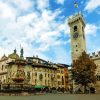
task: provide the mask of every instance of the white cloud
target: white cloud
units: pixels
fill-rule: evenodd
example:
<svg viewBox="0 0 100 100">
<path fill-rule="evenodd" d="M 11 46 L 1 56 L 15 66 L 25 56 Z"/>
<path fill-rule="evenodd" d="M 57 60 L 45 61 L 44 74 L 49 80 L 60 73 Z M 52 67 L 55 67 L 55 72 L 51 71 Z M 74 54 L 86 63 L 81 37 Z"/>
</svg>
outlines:
<svg viewBox="0 0 100 100">
<path fill-rule="evenodd" d="M 32 5 L 34 4 L 34 2 L 32 2 L 32 0 L 7 0 L 5 2 L 6 2 L 17 9 L 17 8 L 22 10 L 26 10 L 33 6 Z M 3 1 L 3 0 L 2 0 Z M 33 0 L 34 1 L 34 0 Z"/>
<path fill-rule="evenodd" d="M 7 18 L 11 18 L 15 17 L 14 14 L 15 14 L 15 10 L 13 9 L 8 5 L 0 1 L 0 18 L 6 19 Z"/>
<path fill-rule="evenodd" d="M 57 0 L 55 1 L 59 4 L 64 4 L 65 0 Z"/>
<path fill-rule="evenodd" d="M 31 4 L 31 0 L 7 0 L 7 2 L 3 2 L 3 0 L 1 0 L 0 3 L 1 7 L 0 5 L 0 36 L 1 34 L 0 43 L 0 55 L 3 55 L 4 53 L 9 54 L 14 48 L 18 49 L 20 48 L 20 44 L 22 45 L 25 51 L 25 56 L 32 56 L 34 53 L 35 55 L 37 54 L 47 59 L 43 53 L 44 52 L 50 50 L 51 46 L 53 49 L 53 47 L 61 45 L 64 45 L 70 42 L 67 39 L 66 41 L 59 38 L 62 34 L 62 32 L 66 34 L 63 35 L 67 35 L 69 33 L 69 29 L 67 25 L 67 20 L 66 20 L 63 22 L 57 21 L 55 20 L 61 12 L 61 9 L 58 9 L 53 12 L 47 9 L 45 9 L 49 7 L 49 3 L 48 0 L 44 0 L 47 2 L 41 2 L 41 0 L 37 0 L 37 3 L 38 9 L 41 9 L 42 13 L 40 13 L 37 11 L 31 12 L 17 17 L 17 20 L 16 17 L 19 12 L 23 11 L 24 13 L 24 10 L 30 11 L 30 7 L 33 6 L 33 10 L 35 8 L 34 4 Z M 14 7 L 13 6 L 14 3 L 17 7 L 18 8 Z M 34 1 L 36 4 L 35 0 Z M 22 5 L 17 5 L 20 4 Z M 25 6 L 24 4 L 25 2 Z"/>
<path fill-rule="evenodd" d="M 87 34 L 96 35 L 97 30 L 100 28 L 100 26 L 98 26 L 94 24 L 87 24 L 85 30 L 86 35 Z"/>
<path fill-rule="evenodd" d="M 89 0 L 86 5 L 85 10 L 91 11 L 97 8 L 98 7 L 100 7 L 100 0 Z"/>
<path fill-rule="evenodd" d="M 49 6 L 49 0 L 37 0 L 37 5 L 39 10 L 40 8 L 41 12 L 43 10 Z"/>
<path fill-rule="evenodd" d="M 12 2 L 21 9 L 27 9 L 31 7 L 32 7 L 32 2 L 29 1 L 31 0 L 13 0 Z"/>
<path fill-rule="evenodd" d="M 89 24 L 89 22 L 86 26 L 85 32 L 87 36 L 88 35 L 86 38 L 86 42 L 87 48 L 88 53 L 96 52 L 96 51 L 100 50 L 100 47 L 98 43 L 99 43 L 99 36 L 98 32 L 100 32 L 98 30 L 100 29 L 100 25 L 93 24 Z M 95 36 L 95 40 L 92 36 L 91 35 Z"/>
</svg>

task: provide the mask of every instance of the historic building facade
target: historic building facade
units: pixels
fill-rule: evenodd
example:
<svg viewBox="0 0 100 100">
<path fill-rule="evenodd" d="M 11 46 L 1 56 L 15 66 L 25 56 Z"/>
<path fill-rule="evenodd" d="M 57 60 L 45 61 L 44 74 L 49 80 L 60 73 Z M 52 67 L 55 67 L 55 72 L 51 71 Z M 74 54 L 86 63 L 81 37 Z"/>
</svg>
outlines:
<svg viewBox="0 0 100 100">
<path fill-rule="evenodd" d="M 23 54 L 23 49 L 21 49 L 21 52 L 20 57 L 17 53 L 15 49 L 14 52 L 12 54 L 8 55 L 8 57 L 4 55 L 1 59 L 0 62 L 0 85 L 2 88 L 8 86 L 10 83 L 10 86 L 15 87 L 15 85 L 19 85 L 23 87 L 23 86 L 27 86 L 30 85 L 28 86 L 38 87 L 36 88 L 41 87 L 47 87 L 51 88 L 55 87 L 56 89 L 59 88 L 66 88 L 67 90 L 68 86 L 68 70 L 67 65 L 59 64 L 55 64 L 51 62 L 47 61 L 44 60 L 34 56 L 32 57 L 26 57 L 26 59 L 24 59 Z"/>
<path fill-rule="evenodd" d="M 92 55 L 90 55 L 90 58 L 94 60 L 94 61 L 97 66 L 96 72 L 96 76 L 97 80 L 96 85 L 97 90 L 100 91 L 100 50 L 98 53 L 94 53 L 96 52 L 92 53 Z"/>
<path fill-rule="evenodd" d="M 7 70 L 7 63 L 8 59 L 5 55 L 1 58 L 0 63 L 0 83 L 3 83 L 1 82 L 5 83 L 6 82 Z"/>
<path fill-rule="evenodd" d="M 41 86 L 56 87 L 57 81 L 57 75 L 56 77 L 57 71 L 57 66 L 54 64 L 41 59 L 37 57 L 27 57 L 26 60 L 31 64 L 32 70 L 32 75 L 33 73 L 32 78 L 33 76 L 32 81 L 33 79 L 32 84 L 33 85 Z"/>
<path fill-rule="evenodd" d="M 68 88 L 69 87 L 68 78 L 68 69 L 66 69 L 66 65 L 62 64 L 57 64 L 57 68 L 58 66 L 57 71 L 57 84 L 58 86 L 56 87 L 61 87 Z"/>
</svg>

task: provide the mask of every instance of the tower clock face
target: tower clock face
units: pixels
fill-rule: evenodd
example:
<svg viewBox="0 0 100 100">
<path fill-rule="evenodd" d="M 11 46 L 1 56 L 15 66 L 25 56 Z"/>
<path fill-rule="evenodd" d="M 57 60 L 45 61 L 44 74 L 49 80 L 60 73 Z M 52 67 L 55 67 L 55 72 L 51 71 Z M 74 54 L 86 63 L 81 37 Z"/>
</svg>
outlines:
<svg viewBox="0 0 100 100">
<path fill-rule="evenodd" d="M 77 32 L 73 34 L 73 38 L 77 39 L 78 37 L 78 33 Z"/>
</svg>

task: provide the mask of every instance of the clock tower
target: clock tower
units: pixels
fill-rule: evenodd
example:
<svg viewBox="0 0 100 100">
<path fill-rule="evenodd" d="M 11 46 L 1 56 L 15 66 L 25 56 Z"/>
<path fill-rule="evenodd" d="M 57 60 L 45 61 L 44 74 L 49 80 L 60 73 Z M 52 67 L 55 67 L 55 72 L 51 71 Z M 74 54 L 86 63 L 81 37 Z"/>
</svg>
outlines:
<svg viewBox="0 0 100 100">
<path fill-rule="evenodd" d="M 71 42 L 72 51 L 71 49 L 72 53 L 71 51 L 72 55 L 72 63 L 75 59 L 76 61 L 80 55 L 81 57 L 82 52 L 85 51 L 86 51 L 85 35 L 85 29 L 84 31 L 85 27 L 85 22 L 82 14 L 79 12 L 78 14 L 74 15 L 70 18 L 68 20 L 68 24 L 70 28 Z"/>
</svg>

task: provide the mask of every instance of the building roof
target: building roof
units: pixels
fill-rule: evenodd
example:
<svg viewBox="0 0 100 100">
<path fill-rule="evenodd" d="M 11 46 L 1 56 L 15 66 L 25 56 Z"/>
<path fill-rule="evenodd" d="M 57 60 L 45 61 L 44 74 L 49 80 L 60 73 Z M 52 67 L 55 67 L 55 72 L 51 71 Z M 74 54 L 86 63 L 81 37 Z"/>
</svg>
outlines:
<svg viewBox="0 0 100 100">
<path fill-rule="evenodd" d="M 58 63 L 57 66 L 60 67 L 67 67 L 65 68 L 71 67 L 69 65 L 65 64 Z"/>
<path fill-rule="evenodd" d="M 10 65 L 16 64 L 17 65 L 27 65 L 27 61 L 22 59 L 17 59 L 13 60 L 7 63 Z"/>
<path fill-rule="evenodd" d="M 51 64 L 52 65 L 48 64 L 44 64 L 34 63 L 31 65 L 34 67 L 40 67 L 53 69 L 57 69 L 57 67 Z"/>
<path fill-rule="evenodd" d="M 90 54 L 88 54 L 91 59 L 96 60 L 100 60 L 100 51 L 98 51 L 98 53 L 93 52 L 90 56 Z"/>
<path fill-rule="evenodd" d="M 8 57 L 4 54 L 1 58 L 1 60 L 6 60 L 7 58 Z"/>
<path fill-rule="evenodd" d="M 8 58 L 15 59 L 19 59 L 19 56 L 16 52 L 16 48 L 13 53 L 8 56 Z"/>
<path fill-rule="evenodd" d="M 78 20 L 78 19 L 81 20 L 81 21 L 85 27 L 85 22 L 83 21 L 85 21 L 81 12 L 79 12 L 79 13 L 74 15 L 70 17 L 69 16 L 68 23 L 69 25 Z"/>
<path fill-rule="evenodd" d="M 32 57 L 26 57 L 27 61 L 29 59 L 34 59 L 45 62 L 46 63 L 47 62 L 48 64 L 48 61 L 42 59 L 37 56 L 36 57 L 34 56 Z"/>
</svg>

